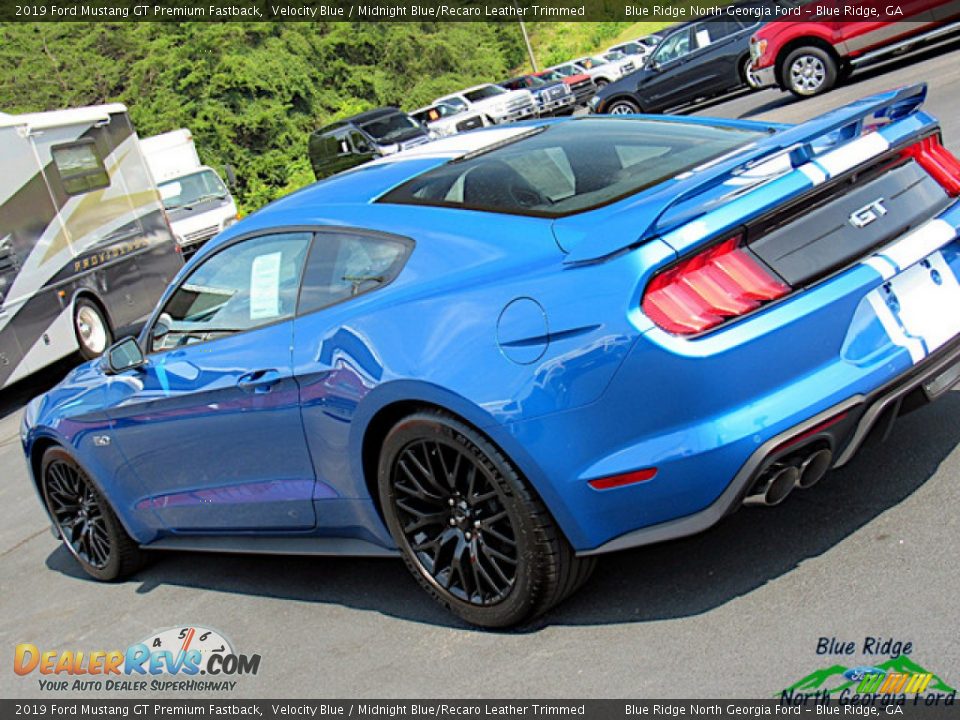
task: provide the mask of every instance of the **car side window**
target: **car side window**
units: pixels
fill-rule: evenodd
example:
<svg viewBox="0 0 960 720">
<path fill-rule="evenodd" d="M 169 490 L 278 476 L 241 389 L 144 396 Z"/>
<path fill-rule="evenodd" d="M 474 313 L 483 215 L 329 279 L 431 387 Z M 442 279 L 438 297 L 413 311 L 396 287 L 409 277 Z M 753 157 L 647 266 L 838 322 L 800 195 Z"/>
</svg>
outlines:
<svg viewBox="0 0 960 720">
<path fill-rule="evenodd" d="M 693 49 L 690 30 L 686 30 L 675 33 L 665 40 L 659 45 L 653 56 L 653 62 L 661 65 L 679 58 L 686 55 Z"/>
<path fill-rule="evenodd" d="M 263 235 L 233 244 L 207 258 L 193 270 L 166 302 L 151 332 L 150 351 L 155 352 L 208 341 L 258 328 L 294 315 L 303 267 L 312 236 L 309 231 Z"/>
<path fill-rule="evenodd" d="M 382 287 L 392 281 L 399 273 L 412 249 L 412 242 L 403 238 L 334 231 L 317 232 L 304 274 L 298 309 L 299 314 L 310 313 Z"/>
</svg>

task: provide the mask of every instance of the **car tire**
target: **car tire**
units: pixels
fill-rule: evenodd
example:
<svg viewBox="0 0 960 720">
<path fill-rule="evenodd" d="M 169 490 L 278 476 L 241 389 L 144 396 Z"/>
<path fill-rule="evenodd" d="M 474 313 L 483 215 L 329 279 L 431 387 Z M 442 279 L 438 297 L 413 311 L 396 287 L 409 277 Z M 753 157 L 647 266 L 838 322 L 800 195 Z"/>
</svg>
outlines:
<svg viewBox="0 0 960 720">
<path fill-rule="evenodd" d="M 378 466 L 379 495 L 386 523 L 412 574 L 432 598 L 470 624 L 492 628 L 512 626 L 532 619 L 564 600 L 587 580 L 595 564 L 595 559 L 578 557 L 541 502 L 509 460 L 485 437 L 462 422 L 440 411 L 425 411 L 406 417 L 390 430 L 383 443 Z"/>
<path fill-rule="evenodd" d="M 67 452 L 58 447 L 52 447 L 44 453 L 41 463 L 40 483 L 43 497 L 50 517 L 67 551 L 75 558 L 86 573 L 100 581 L 114 581 L 131 575 L 142 566 L 143 555 L 138 545 L 128 534 L 106 500 L 86 473 Z"/>
<path fill-rule="evenodd" d="M 791 52 L 786 59 L 783 68 L 783 80 L 786 87 L 790 92 L 799 97 L 811 97 L 824 93 L 833 87 L 837 79 L 838 66 L 834 57 L 824 49 L 813 46 L 799 48 Z"/>
<path fill-rule="evenodd" d="M 98 305 L 86 298 L 80 298 L 75 301 L 73 317 L 74 329 L 80 353 L 87 360 L 91 360 L 103 354 L 113 341 L 113 334 L 108 320 Z"/>
<path fill-rule="evenodd" d="M 608 85 L 609 81 L 603 78 L 596 78 L 594 82 L 596 89 L 599 90 Z"/>
<path fill-rule="evenodd" d="M 614 115 L 638 114 L 643 111 L 636 102 L 628 98 L 617 98 L 607 105 L 604 113 Z"/>
<path fill-rule="evenodd" d="M 752 90 L 760 89 L 761 86 L 760 81 L 756 74 L 752 69 L 752 63 L 751 58 L 748 56 L 741 61 L 740 68 L 740 77 L 743 85 Z"/>
</svg>

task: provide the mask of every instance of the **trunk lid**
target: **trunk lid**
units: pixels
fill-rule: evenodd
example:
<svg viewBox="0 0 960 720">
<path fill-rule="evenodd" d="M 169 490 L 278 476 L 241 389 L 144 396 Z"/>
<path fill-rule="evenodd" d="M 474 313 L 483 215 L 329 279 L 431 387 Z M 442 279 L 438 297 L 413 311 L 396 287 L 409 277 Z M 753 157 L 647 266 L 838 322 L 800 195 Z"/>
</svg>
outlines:
<svg viewBox="0 0 960 720">
<path fill-rule="evenodd" d="M 772 126 L 770 135 L 622 201 L 604 209 L 602 221 L 594 211 L 557 219 L 553 224 L 554 235 L 569 264 L 596 262 L 658 237 L 680 257 L 706 241 L 751 225 L 751 236 L 767 238 L 758 244 L 756 253 L 798 279 L 808 279 L 844 258 L 830 255 L 838 244 L 852 257 L 883 241 L 885 233 L 901 232 L 944 207 L 947 201 L 942 189 L 912 161 L 895 170 L 882 165 L 897 148 L 937 129 L 936 120 L 919 110 L 926 94 L 926 84 L 918 84 L 865 98 L 797 126 Z M 875 195 L 893 202 L 889 218 L 898 222 L 868 223 L 859 234 L 847 222 L 849 216 L 873 202 Z M 821 223 L 816 233 L 808 233 L 807 225 L 814 226 L 805 212 L 814 212 Z M 799 222 L 808 236 L 795 242 Z M 802 260 L 797 251 L 807 246 L 811 258 Z"/>
</svg>

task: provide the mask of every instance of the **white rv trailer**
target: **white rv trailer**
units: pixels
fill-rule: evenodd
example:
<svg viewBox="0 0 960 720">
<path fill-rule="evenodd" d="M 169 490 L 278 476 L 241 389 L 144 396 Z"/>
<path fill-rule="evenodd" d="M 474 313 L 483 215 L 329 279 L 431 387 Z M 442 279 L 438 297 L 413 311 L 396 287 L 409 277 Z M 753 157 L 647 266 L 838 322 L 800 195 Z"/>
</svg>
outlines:
<svg viewBox="0 0 960 720">
<path fill-rule="evenodd" d="M 159 194 L 147 167 L 125 107 L 117 104 L 20 115 L 0 114 L 0 160 L 5 171 L 0 175 L 0 389 L 75 351 L 91 359 L 104 351 L 114 338 L 141 325 L 183 262 L 165 216 Z"/>
</svg>

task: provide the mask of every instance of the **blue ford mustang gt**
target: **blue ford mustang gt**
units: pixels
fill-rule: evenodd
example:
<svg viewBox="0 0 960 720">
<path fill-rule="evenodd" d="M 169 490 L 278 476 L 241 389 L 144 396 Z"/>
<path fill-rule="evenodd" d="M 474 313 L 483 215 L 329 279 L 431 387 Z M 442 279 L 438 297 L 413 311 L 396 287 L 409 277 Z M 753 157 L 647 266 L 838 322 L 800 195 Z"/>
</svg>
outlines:
<svg viewBox="0 0 960 720">
<path fill-rule="evenodd" d="M 942 147 L 937 122 L 921 110 L 923 85 L 870 97 L 798 126 L 687 118 L 628 116 L 537 121 L 449 138 L 348 171 L 275 202 L 211 241 L 175 278 L 139 337 L 121 341 L 28 406 L 21 431 L 27 463 L 56 533 L 89 575 L 111 581 L 136 570 L 144 548 L 307 554 L 401 555 L 428 594 L 468 621 L 489 627 L 517 624 L 549 609 L 585 582 L 598 554 L 700 532 L 745 503 L 774 505 L 846 462 L 869 436 L 886 434 L 896 416 L 942 394 L 960 380 L 960 202 L 960 163 Z"/>
</svg>

